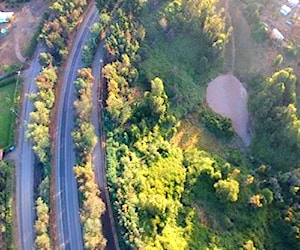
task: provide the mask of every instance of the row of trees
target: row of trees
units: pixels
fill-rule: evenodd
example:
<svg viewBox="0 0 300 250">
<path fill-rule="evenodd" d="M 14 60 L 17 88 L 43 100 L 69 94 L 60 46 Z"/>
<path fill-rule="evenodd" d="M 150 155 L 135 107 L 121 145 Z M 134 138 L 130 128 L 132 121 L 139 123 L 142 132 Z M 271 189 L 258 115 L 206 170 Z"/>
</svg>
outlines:
<svg viewBox="0 0 300 250">
<path fill-rule="evenodd" d="M 38 196 L 36 203 L 37 218 L 35 224 L 35 229 L 36 235 L 35 242 L 35 246 L 40 249 L 51 249 L 51 246 L 49 232 L 49 214 L 48 216 L 50 201 L 50 176 L 51 172 L 50 161 L 50 149 L 51 145 L 50 138 L 50 119 L 51 111 L 54 105 L 55 99 L 55 85 L 57 81 L 57 76 L 55 67 L 51 63 L 45 66 L 38 77 L 36 79 L 37 93 L 32 95 L 31 97 L 34 102 L 34 111 L 30 113 L 30 121 L 27 125 L 27 132 L 26 137 L 31 139 L 33 145 L 33 149 L 39 160 L 42 166 L 39 170 L 43 179 L 39 185 Z"/>
<path fill-rule="evenodd" d="M 68 45 L 67 47 L 68 40 L 78 23 L 79 19 L 83 12 L 85 7 L 87 6 L 88 0 L 76 1 L 78 0 L 55 0 L 50 7 L 52 11 L 48 21 L 44 25 L 40 36 L 45 43 L 47 49 L 51 54 L 54 58 L 56 64 L 60 64 L 63 59 L 65 59 L 68 53 Z"/>
<path fill-rule="evenodd" d="M 102 227 L 100 217 L 105 211 L 105 205 L 100 197 L 100 191 L 96 181 L 92 157 L 93 150 L 97 142 L 97 138 L 94 131 L 94 127 L 91 122 L 92 104 L 92 97 L 93 81 L 94 79 L 90 68 L 83 68 L 78 71 L 78 77 L 74 83 L 76 91 L 76 99 L 74 103 L 75 113 L 75 128 L 72 134 L 75 146 L 77 164 L 74 168 L 75 175 L 78 183 L 80 193 L 82 198 L 81 203 L 81 211 L 80 215 L 83 226 L 83 236 L 85 249 L 105 249 L 106 244 L 106 240 L 103 236 L 102 231 Z"/>
<path fill-rule="evenodd" d="M 90 29 L 90 38 L 89 38 L 87 43 L 86 44 L 83 48 L 82 57 L 82 59 L 85 65 L 85 67 L 91 67 L 95 54 L 99 45 L 100 37 L 101 32 L 103 28 L 101 27 L 101 23 L 100 22 L 93 24 L 93 25 Z"/>
<path fill-rule="evenodd" d="M 50 161 L 50 149 L 51 145 L 50 138 L 50 119 L 51 111 L 54 105 L 55 99 L 55 89 L 58 78 L 57 73 L 57 68 L 68 53 L 68 40 L 77 24 L 80 16 L 87 5 L 87 1 L 77 1 L 57 0 L 52 3 L 50 7 L 51 11 L 49 19 L 45 21 L 41 33 L 40 38 L 44 43 L 48 52 L 40 54 L 40 62 L 43 67 L 42 71 L 35 81 L 38 89 L 36 94 L 32 95 L 34 103 L 34 110 L 30 115 L 30 121 L 27 126 L 27 137 L 33 141 L 33 149 L 37 156 L 43 168 L 40 169 L 42 179 L 38 189 L 38 197 L 36 201 L 36 205 L 37 217 L 35 225 L 36 237 L 34 246 L 38 249 L 51 249 L 51 243 L 49 233 L 49 218 L 50 192 L 50 176 L 51 172 Z"/>
<path fill-rule="evenodd" d="M 0 249 L 13 249 L 13 192 L 14 188 L 13 173 L 14 172 L 13 165 L 8 162 L 4 161 L 0 161 L 0 225 L 1 229 L 0 238 Z"/>
</svg>

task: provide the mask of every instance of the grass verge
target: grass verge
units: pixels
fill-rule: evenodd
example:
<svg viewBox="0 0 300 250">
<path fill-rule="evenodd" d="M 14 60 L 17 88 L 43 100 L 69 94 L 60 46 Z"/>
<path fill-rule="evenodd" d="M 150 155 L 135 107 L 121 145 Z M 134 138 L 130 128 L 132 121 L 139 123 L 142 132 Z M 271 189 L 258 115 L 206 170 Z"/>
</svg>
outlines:
<svg viewBox="0 0 300 250">
<path fill-rule="evenodd" d="M 15 96 L 17 84 L 15 78 L 12 78 L 12 81 L 8 84 L 0 88 L 0 114 L 1 112 L 0 119 L 0 148 L 6 148 L 10 146 L 13 142 L 13 137 L 11 132 L 12 128 L 12 126 L 15 116 Z"/>
</svg>

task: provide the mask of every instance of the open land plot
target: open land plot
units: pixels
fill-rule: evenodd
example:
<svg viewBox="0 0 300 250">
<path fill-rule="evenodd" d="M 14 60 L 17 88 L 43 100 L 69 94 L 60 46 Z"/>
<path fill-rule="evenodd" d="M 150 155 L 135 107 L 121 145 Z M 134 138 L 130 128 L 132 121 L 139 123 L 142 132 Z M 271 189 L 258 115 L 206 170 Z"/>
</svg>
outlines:
<svg viewBox="0 0 300 250">
<path fill-rule="evenodd" d="M 229 10 L 227 10 L 231 16 L 233 29 L 232 36 L 234 36 L 235 48 L 235 59 L 234 72 L 239 78 L 243 79 L 243 76 L 253 73 L 260 73 L 265 75 L 269 74 L 273 71 L 271 63 L 278 53 L 271 47 L 266 44 L 259 44 L 254 41 L 251 35 L 251 27 L 248 23 L 241 9 L 240 8 L 240 4 L 236 4 L 236 2 L 229 0 Z M 228 42 L 225 55 L 231 54 L 230 53 L 232 44 Z M 231 57 L 234 55 L 228 55 Z"/>
<path fill-rule="evenodd" d="M 10 142 L 10 137 L 11 125 L 13 120 L 13 116 L 14 116 L 11 110 L 11 109 L 14 105 L 14 96 L 16 84 L 12 83 L 8 85 L 0 88 L 0 140 L 0 148 L 4 148 L 9 146 Z"/>
<path fill-rule="evenodd" d="M 284 55 L 283 48 L 271 46 L 267 40 L 264 44 L 260 44 L 254 41 L 251 36 L 251 26 L 247 21 L 243 13 L 243 9 L 246 8 L 242 0 L 234 1 L 230 0 L 229 10 L 232 20 L 233 31 L 232 36 L 234 36 L 235 46 L 235 55 L 232 55 L 232 38 L 228 44 L 227 44 L 225 56 L 225 62 L 231 60 L 232 56 L 235 56 L 235 73 L 242 81 L 250 73 L 259 73 L 265 76 L 271 76 L 272 74 L 277 68 L 273 67 L 273 62 L 277 55 L 281 54 Z M 296 36 L 300 36 L 300 31 L 296 31 L 297 25 L 290 27 L 285 23 L 286 18 L 281 15 L 279 11 L 281 5 L 288 1 L 283 0 L 281 1 L 269 1 L 270 5 L 265 6 L 261 16 L 261 20 L 267 23 L 271 27 L 276 27 L 283 30 L 284 35 L 300 46 L 300 39 Z M 299 80 L 300 78 L 300 58 L 289 58 L 285 56 L 282 64 L 279 68 L 292 67 Z M 297 102 L 299 108 L 300 102 L 300 85 L 298 84 L 296 92 L 297 92 Z M 295 10 L 298 16 L 300 19 L 300 6 L 298 6 L 296 10 Z"/>
<path fill-rule="evenodd" d="M 25 59 L 23 58 L 31 40 L 34 35 L 42 16 L 46 9 L 47 5 L 46 1 L 40 0 L 33 0 L 28 3 L 22 4 L 14 8 L 10 8 L 10 6 L 5 3 L 0 3 L 0 11 L 11 11 L 15 12 L 13 19 L 10 23 L 6 24 L 0 24 L 0 28 L 6 28 L 8 31 L 7 35 L 3 36 L 0 36 L 0 74 L 3 73 L 3 66 L 11 64 L 17 62 L 21 62 Z"/>
<path fill-rule="evenodd" d="M 248 110 L 247 106 L 248 96 L 247 91 L 237 78 L 230 74 L 219 76 L 209 83 L 206 93 L 206 100 L 211 109 L 222 116 L 227 117 L 231 119 L 233 128 L 243 141 L 246 146 L 250 146 L 250 138 L 248 126 Z"/>
<path fill-rule="evenodd" d="M 225 145 L 219 140 L 211 133 L 198 122 L 196 116 L 189 116 L 182 120 L 177 132 L 172 138 L 171 143 L 175 145 L 180 147 L 182 150 L 186 150 L 195 148 L 199 148 L 207 151 L 221 155 L 224 155 L 226 151 Z"/>
<path fill-rule="evenodd" d="M 286 15 L 280 14 L 280 10 L 283 5 L 290 6 L 287 0 L 282 0 L 278 1 L 272 0 L 271 2 L 270 0 L 266 6 L 265 4 L 261 14 L 261 20 L 270 26 L 270 28 L 277 28 L 284 36 L 287 40 L 300 45 L 300 5 L 293 7 L 290 12 Z"/>
</svg>

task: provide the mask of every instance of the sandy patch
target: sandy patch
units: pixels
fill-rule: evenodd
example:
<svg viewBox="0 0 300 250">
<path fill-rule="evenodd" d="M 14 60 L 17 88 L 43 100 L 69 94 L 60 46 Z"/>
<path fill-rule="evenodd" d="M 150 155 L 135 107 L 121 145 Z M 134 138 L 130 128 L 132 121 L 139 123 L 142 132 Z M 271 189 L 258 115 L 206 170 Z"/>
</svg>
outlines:
<svg viewBox="0 0 300 250">
<path fill-rule="evenodd" d="M 246 146 L 249 146 L 251 141 L 248 128 L 249 118 L 247 104 L 248 99 L 248 95 L 246 90 L 239 80 L 234 76 L 230 74 L 222 75 L 216 78 L 209 83 L 206 92 L 206 100 L 210 108 L 217 113 L 232 120 L 232 125 L 236 132 L 243 141 Z"/>
</svg>

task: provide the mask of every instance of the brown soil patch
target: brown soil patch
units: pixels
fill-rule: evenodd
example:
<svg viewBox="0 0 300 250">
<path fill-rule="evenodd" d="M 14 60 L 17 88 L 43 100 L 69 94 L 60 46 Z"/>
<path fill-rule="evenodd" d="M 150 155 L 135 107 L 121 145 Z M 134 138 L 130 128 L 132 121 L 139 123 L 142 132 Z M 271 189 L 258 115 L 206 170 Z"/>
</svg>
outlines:
<svg viewBox="0 0 300 250">
<path fill-rule="evenodd" d="M 250 137 L 248 129 L 249 118 L 247 104 L 248 99 L 248 95 L 246 90 L 239 80 L 234 76 L 230 74 L 219 76 L 209 83 L 206 92 L 206 100 L 210 108 L 217 113 L 232 120 L 232 125 L 236 132 L 243 141 L 246 146 L 250 146 Z"/>
<path fill-rule="evenodd" d="M 18 50 L 18 45 L 19 47 L 21 56 L 23 54 L 36 30 L 40 19 L 47 7 L 47 3 L 42 0 L 35 0 L 28 3 L 22 4 L 17 8 L 9 8 L 8 4 L 2 3 L 0 5 L 0 10 L 5 11 L 11 11 L 15 12 L 13 20 L 7 24 L 0 24 L 0 28 L 4 28 L 8 29 L 8 34 L 5 36 L 0 36 L 0 73 L 1 73 L 3 65 L 8 64 L 14 63 L 19 61 L 17 56 L 14 50 Z"/>
</svg>

